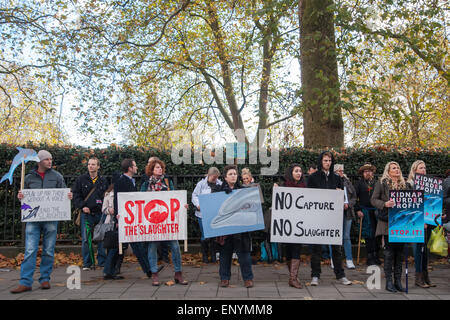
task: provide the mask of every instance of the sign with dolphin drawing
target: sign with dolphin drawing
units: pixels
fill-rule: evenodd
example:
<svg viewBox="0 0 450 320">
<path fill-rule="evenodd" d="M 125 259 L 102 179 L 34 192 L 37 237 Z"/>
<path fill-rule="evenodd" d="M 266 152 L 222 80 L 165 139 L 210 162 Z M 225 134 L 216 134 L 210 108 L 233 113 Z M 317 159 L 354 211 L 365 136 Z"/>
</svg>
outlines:
<svg viewBox="0 0 450 320">
<path fill-rule="evenodd" d="M 222 192 L 199 195 L 200 209 L 202 213 L 202 225 L 205 238 L 209 238 L 245 232 L 260 230 L 264 229 L 264 222 L 261 204 L 261 200 L 258 186 L 235 190 L 229 194 Z"/>
<path fill-rule="evenodd" d="M 439 224 L 442 224 L 442 218 L 441 220 L 443 205 L 443 180 L 441 179 L 426 175 L 416 174 L 414 182 L 415 189 L 424 191 L 424 215 L 425 223 L 427 224 L 436 226 L 436 219 Z"/>
<path fill-rule="evenodd" d="M 53 221 L 64 221 L 71 220 L 71 202 L 67 195 L 71 190 L 68 188 L 59 188 L 55 189 L 26 189 L 22 190 L 24 197 L 21 202 L 21 221 L 24 222 Z"/>
<path fill-rule="evenodd" d="M 424 243 L 424 198 L 423 191 L 399 190 L 390 190 L 390 198 L 395 202 L 395 206 L 393 208 L 389 208 L 389 218 L 388 222 L 389 232 L 389 242 L 410 243 Z"/>
</svg>

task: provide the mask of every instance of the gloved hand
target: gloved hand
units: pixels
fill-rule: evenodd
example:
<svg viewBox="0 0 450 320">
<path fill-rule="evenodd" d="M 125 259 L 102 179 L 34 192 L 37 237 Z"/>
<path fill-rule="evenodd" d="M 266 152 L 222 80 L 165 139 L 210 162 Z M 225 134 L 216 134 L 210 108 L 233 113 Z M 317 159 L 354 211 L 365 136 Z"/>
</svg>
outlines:
<svg viewBox="0 0 450 320">
<path fill-rule="evenodd" d="M 228 188 L 226 188 L 225 191 L 226 194 L 230 194 L 232 191 L 232 189 Z"/>
</svg>

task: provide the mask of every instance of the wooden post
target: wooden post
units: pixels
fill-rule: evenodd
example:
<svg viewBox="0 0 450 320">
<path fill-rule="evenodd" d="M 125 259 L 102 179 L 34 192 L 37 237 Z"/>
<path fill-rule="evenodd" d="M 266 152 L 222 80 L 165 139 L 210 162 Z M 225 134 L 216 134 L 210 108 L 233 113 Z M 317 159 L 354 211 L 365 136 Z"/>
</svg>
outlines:
<svg viewBox="0 0 450 320">
<path fill-rule="evenodd" d="M 122 247 L 122 243 L 119 242 L 119 255 L 122 255 L 123 253 Z"/>
<path fill-rule="evenodd" d="M 24 189 L 24 185 L 25 171 L 25 164 L 23 159 L 22 161 L 22 165 L 21 176 L 21 180 L 20 191 Z"/>
<path fill-rule="evenodd" d="M 357 265 L 359 265 L 360 250 L 361 238 L 362 226 L 362 222 L 363 218 L 361 217 L 360 218 L 359 238 L 358 243 L 357 260 Z"/>
<path fill-rule="evenodd" d="M 188 243 L 186 238 L 184 241 L 184 252 L 188 252 Z"/>
</svg>

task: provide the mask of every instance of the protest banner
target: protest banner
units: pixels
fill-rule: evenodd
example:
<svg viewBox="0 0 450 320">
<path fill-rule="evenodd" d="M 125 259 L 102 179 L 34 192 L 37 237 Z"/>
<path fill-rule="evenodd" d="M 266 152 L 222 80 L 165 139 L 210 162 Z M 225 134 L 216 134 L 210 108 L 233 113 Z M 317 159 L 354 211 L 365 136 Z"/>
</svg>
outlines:
<svg viewBox="0 0 450 320">
<path fill-rule="evenodd" d="M 187 193 L 185 189 L 178 191 L 150 192 L 118 192 L 118 203 L 119 243 L 154 241 L 177 240 L 187 239 L 187 209 L 184 207 L 187 202 Z"/>
<path fill-rule="evenodd" d="M 443 180 L 426 175 L 416 174 L 414 182 L 416 190 L 420 190 L 424 191 L 424 215 L 425 223 L 436 226 L 436 219 L 439 224 L 442 224 L 442 220 L 441 218 L 442 214 L 443 202 Z"/>
<path fill-rule="evenodd" d="M 200 208 L 202 215 L 202 224 L 205 238 L 209 238 L 219 236 L 259 230 L 264 229 L 264 222 L 261 204 L 261 199 L 258 187 L 251 187 L 235 190 L 229 194 L 221 192 L 199 195 Z"/>
<path fill-rule="evenodd" d="M 423 212 L 424 208 L 424 198 L 423 191 L 401 190 L 389 190 L 390 198 L 395 202 L 395 206 L 389 209 L 388 230 L 389 228 L 389 242 L 410 243 L 424 243 L 424 216 Z"/>
<path fill-rule="evenodd" d="M 339 190 L 317 189 L 301 188 L 273 187 L 272 206 L 271 242 L 314 244 L 319 244 L 342 245 L 343 216 L 344 206 L 344 190 Z"/>
<path fill-rule="evenodd" d="M 54 221 L 62 221 L 71 220 L 71 202 L 68 196 L 70 189 L 68 188 L 59 188 L 55 189 L 26 189 L 22 190 L 24 197 L 21 201 L 21 222 L 27 222 Z"/>
</svg>

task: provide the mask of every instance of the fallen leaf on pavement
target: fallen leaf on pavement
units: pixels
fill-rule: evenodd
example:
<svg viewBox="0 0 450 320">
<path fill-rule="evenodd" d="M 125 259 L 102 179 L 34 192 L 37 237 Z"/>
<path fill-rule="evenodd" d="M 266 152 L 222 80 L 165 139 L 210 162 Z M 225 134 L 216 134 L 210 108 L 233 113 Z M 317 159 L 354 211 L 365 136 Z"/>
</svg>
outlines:
<svg viewBox="0 0 450 320">
<path fill-rule="evenodd" d="M 172 286 L 176 283 L 172 280 L 165 282 L 165 285 L 170 286 Z"/>
</svg>

